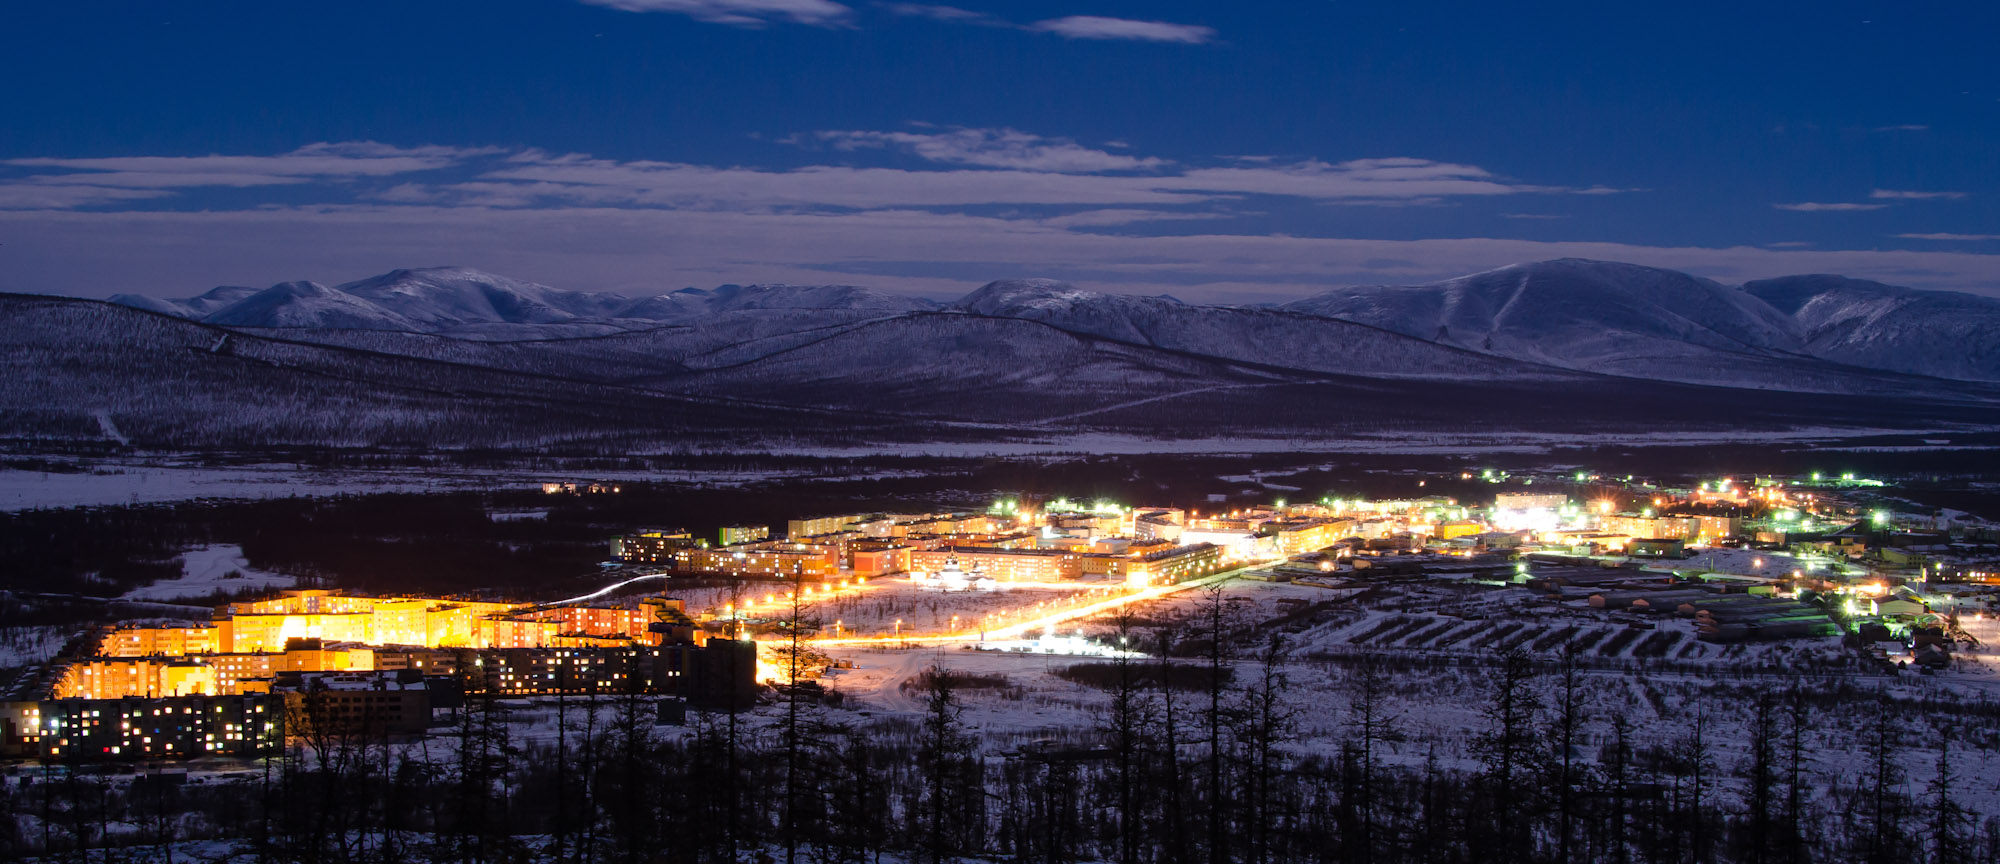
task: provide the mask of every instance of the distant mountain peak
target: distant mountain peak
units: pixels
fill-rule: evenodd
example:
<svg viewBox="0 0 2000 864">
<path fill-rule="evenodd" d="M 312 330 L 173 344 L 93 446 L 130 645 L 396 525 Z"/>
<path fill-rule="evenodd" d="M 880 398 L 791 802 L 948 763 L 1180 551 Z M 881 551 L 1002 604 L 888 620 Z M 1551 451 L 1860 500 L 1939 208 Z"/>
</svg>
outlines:
<svg viewBox="0 0 2000 864">
<path fill-rule="evenodd" d="M 415 330 L 412 322 L 391 310 L 354 295 L 310 281 L 292 281 L 277 284 L 243 298 L 203 317 L 204 323 L 231 326 L 269 328 L 309 328 L 387 330 Z"/>
</svg>

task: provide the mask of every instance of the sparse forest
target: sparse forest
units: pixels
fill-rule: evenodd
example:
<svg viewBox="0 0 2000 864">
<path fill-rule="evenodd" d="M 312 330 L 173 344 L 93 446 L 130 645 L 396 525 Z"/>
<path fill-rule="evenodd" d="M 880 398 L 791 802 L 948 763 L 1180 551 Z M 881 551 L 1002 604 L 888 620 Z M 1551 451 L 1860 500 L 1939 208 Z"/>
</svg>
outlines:
<svg viewBox="0 0 2000 864">
<path fill-rule="evenodd" d="M 1355 664 L 1335 699 L 1294 693 L 1281 639 L 1239 656 L 1231 639 L 1209 639 L 1203 657 L 1129 656 L 1093 666 L 1087 677 L 1110 698 L 1096 726 L 1054 738 L 1002 743 L 964 720 L 966 689 L 981 681 L 937 665 L 920 676 L 916 717 L 874 718 L 838 708 L 839 696 L 815 685 L 781 687 L 755 713 L 689 712 L 685 725 L 660 726 L 654 699 L 626 693 L 558 700 L 550 724 L 512 722 L 521 704 L 472 693 L 444 732 L 419 742 L 308 732 L 270 760 L 190 784 L 96 772 L 82 764 L 23 769 L 6 788 L 0 854 L 12 859 L 131 861 L 213 859 L 298 862 L 707 862 L 761 860 L 831 864 L 967 861 L 1270 864 L 1294 862 L 1755 862 L 1976 862 L 2000 857 L 2000 820 L 1969 805 L 1952 760 L 1991 747 L 1990 737 L 1957 738 L 1937 707 L 1889 700 L 1837 705 L 1806 683 L 1768 688 L 1726 721 L 1701 704 L 1687 706 L 1679 734 L 1641 740 L 1625 718 L 1591 713 L 1575 663 L 1510 654 L 1485 681 L 1479 730 L 1467 753 L 1429 752 L 1422 761 L 1390 757 L 1411 704 L 1394 699 L 1394 668 Z M 1836 769 L 1818 753 L 1829 725 L 1854 726 L 1863 758 Z M 1340 735 L 1304 739 L 1297 722 L 1304 712 L 1339 715 Z M 1132 631 L 1127 636 L 1164 648 L 1168 633 Z M 1936 748 L 1936 759 L 1910 759 L 1913 739 Z M 1717 759 L 1725 739 L 1747 759 Z M 1832 725 L 1837 709 L 1860 720 Z"/>
</svg>

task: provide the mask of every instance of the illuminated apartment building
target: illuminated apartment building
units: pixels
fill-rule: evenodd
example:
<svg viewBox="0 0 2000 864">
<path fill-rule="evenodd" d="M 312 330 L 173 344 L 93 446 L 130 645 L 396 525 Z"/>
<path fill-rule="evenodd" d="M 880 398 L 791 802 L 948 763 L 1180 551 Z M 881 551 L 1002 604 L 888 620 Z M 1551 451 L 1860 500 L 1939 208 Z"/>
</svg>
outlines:
<svg viewBox="0 0 2000 864">
<path fill-rule="evenodd" d="M 461 647 L 475 645 L 476 620 L 523 608 L 528 604 L 417 598 L 383 598 L 337 595 L 324 591 L 293 591 L 276 600 L 229 604 L 229 617 L 218 622 L 217 649 L 224 653 L 282 652 L 287 641 L 294 638 L 317 638 L 332 642 L 353 642 L 372 645 L 419 645 L 427 647 Z"/>
<path fill-rule="evenodd" d="M 1123 575 L 1130 587 L 1170 584 L 1213 574 L 1225 569 L 1222 547 L 1206 543 L 1201 543 L 1148 552 L 1121 560 L 1125 561 L 1122 574 L 1114 568 L 1113 575 Z"/>
<path fill-rule="evenodd" d="M 133 697 L 153 699 L 204 694 L 213 695 L 218 692 L 215 670 L 203 663 L 186 659 L 92 659 L 69 664 L 52 689 L 56 698 L 111 700 Z"/>
<path fill-rule="evenodd" d="M 1701 524 L 1699 519 L 1683 517 L 1659 516 L 1648 516 L 1629 514 L 1606 515 L 1599 519 L 1598 526 L 1603 533 L 1619 534 L 1642 539 L 1672 539 L 1693 540 L 1700 536 Z"/>
<path fill-rule="evenodd" d="M 151 699 L 79 699 L 45 700 L 35 704 L 39 722 L 26 746 L 54 761 L 69 758 L 99 759 L 180 758 L 203 756 L 251 756 L 275 751 L 282 731 L 282 703 L 267 694 L 236 696 L 192 696 Z"/>
<path fill-rule="evenodd" d="M 684 570 L 756 577 L 790 577 L 796 574 L 810 580 L 820 580 L 838 574 L 838 553 L 831 548 L 781 542 L 764 542 L 724 548 L 683 550 L 679 555 L 679 568 Z"/>
<path fill-rule="evenodd" d="M 689 532 L 678 530 L 662 530 L 644 531 L 612 538 L 610 545 L 611 558 L 629 563 L 673 564 L 675 553 L 682 549 L 695 547 L 697 543 Z"/>
<path fill-rule="evenodd" d="M 911 571 L 937 572 L 950 560 L 956 559 L 960 567 L 968 571 L 978 570 L 1000 582 L 1043 582 L 1075 579 L 1082 575 L 1082 557 L 1078 553 L 1054 550 L 947 547 L 942 549 L 912 550 L 910 565 Z"/>
<path fill-rule="evenodd" d="M 770 527 L 766 525 L 727 525 L 721 527 L 719 531 L 719 546 L 730 546 L 766 540 L 770 538 Z"/>
<path fill-rule="evenodd" d="M 870 519 L 869 514 L 825 516 L 805 519 L 795 519 L 787 521 L 787 537 L 794 540 L 821 535 L 852 531 L 854 526 Z"/>
<path fill-rule="evenodd" d="M 104 657 L 165 657 L 215 653 L 218 649 L 218 628 L 211 624 L 194 624 L 190 622 L 175 625 L 161 626 L 120 626 L 106 633 L 97 652 Z"/>
<path fill-rule="evenodd" d="M 684 614 L 684 603 L 678 599 L 662 598 L 646 598 L 637 608 L 569 606 L 541 610 L 524 614 L 525 618 L 556 623 L 559 635 L 568 636 L 614 637 L 657 644 L 657 634 L 650 632 L 650 626 L 661 619 L 660 614 L 664 608 Z"/>
<path fill-rule="evenodd" d="M 1134 518 L 1132 536 L 1142 540 L 1156 540 L 1177 541 L 1183 531 L 1187 518 L 1186 512 L 1178 509 L 1146 509 L 1134 512 Z"/>
<path fill-rule="evenodd" d="M 539 695 L 637 692 L 647 690 L 651 670 L 639 668 L 642 658 L 649 662 L 654 653 L 649 649 L 584 650 L 559 648 L 478 651 L 471 667 L 460 666 L 461 679 L 467 693 L 491 693 L 497 695 Z"/>
<path fill-rule="evenodd" d="M 194 695 L 231 695 L 268 690 L 271 678 L 284 672 L 363 671 L 374 668 L 374 650 L 366 646 L 304 638 L 291 640 L 282 653 L 215 654 L 173 658 L 95 658 L 71 663 L 53 685 L 50 695 L 59 699 L 167 698 Z"/>
<path fill-rule="evenodd" d="M 907 572 L 910 568 L 911 550 L 908 546 L 887 541 L 861 541 L 851 545 L 851 560 L 849 567 L 853 575 L 865 577 Z"/>
<path fill-rule="evenodd" d="M 550 646 L 561 631 L 561 622 L 550 620 L 531 620 L 496 618 L 480 618 L 472 621 L 472 633 L 468 644 L 484 648 L 538 648 Z"/>
<path fill-rule="evenodd" d="M 1332 545 L 1350 534 L 1354 524 L 1351 520 L 1330 520 L 1308 519 L 1265 523 L 1264 530 L 1269 532 L 1277 551 L 1288 556 L 1317 551 Z"/>
</svg>

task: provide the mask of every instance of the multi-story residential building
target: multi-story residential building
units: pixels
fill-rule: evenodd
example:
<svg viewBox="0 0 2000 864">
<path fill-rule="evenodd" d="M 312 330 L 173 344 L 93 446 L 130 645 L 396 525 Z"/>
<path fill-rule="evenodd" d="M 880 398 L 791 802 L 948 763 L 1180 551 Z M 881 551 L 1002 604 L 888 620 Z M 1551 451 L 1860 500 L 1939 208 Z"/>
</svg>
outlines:
<svg viewBox="0 0 2000 864">
<path fill-rule="evenodd" d="M 615 537 L 610 540 L 610 554 L 613 559 L 632 564 L 673 564 L 676 551 L 694 547 L 698 542 L 685 530 L 653 529 Z"/>
<path fill-rule="evenodd" d="M 1121 572 L 1115 567 L 1111 575 L 1122 575 L 1131 587 L 1169 584 L 1213 574 L 1225 569 L 1222 548 L 1207 542 L 1145 552 L 1121 560 L 1125 562 Z"/>
<path fill-rule="evenodd" d="M 432 705 L 429 684 L 421 674 L 384 672 L 302 672 L 281 674 L 271 692 L 283 699 L 284 713 L 283 730 L 287 739 L 323 744 L 330 738 L 350 736 L 368 738 L 422 734 L 429 727 Z"/>
<path fill-rule="evenodd" d="M 787 520 L 787 537 L 794 540 L 821 535 L 853 531 L 855 525 L 869 521 L 872 517 L 868 514 L 850 514 Z"/>
<path fill-rule="evenodd" d="M 1 746 L 15 755 L 30 755 L 53 760 L 85 759 L 187 758 L 201 756 L 251 756 L 276 751 L 282 730 L 282 702 L 267 694 L 230 696 L 197 695 L 143 699 L 54 699 L 10 704 L 5 711 L 9 732 Z"/>
<path fill-rule="evenodd" d="M 820 580 L 836 575 L 839 567 L 838 551 L 828 547 L 773 541 L 710 549 L 682 550 L 677 559 L 680 569 L 697 572 L 708 572 L 757 577 L 790 577 L 797 575 L 810 580 Z"/>
<path fill-rule="evenodd" d="M 910 570 L 933 572 L 943 568 L 948 561 L 955 559 L 964 570 L 979 570 L 999 582 L 1027 582 L 1075 579 L 1082 575 L 1082 559 L 1080 553 L 1057 550 L 948 547 L 940 549 L 912 550 Z"/>
<path fill-rule="evenodd" d="M 214 653 L 218 650 L 219 629 L 211 623 L 178 622 L 170 624 L 150 624 L 116 627 L 104 635 L 97 651 L 102 657 L 164 657 Z"/>
<path fill-rule="evenodd" d="M 726 525 L 719 528 L 719 546 L 732 546 L 740 544 L 752 543 L 769 539 L 771 534 L 769 525 Z"/>
</svg>

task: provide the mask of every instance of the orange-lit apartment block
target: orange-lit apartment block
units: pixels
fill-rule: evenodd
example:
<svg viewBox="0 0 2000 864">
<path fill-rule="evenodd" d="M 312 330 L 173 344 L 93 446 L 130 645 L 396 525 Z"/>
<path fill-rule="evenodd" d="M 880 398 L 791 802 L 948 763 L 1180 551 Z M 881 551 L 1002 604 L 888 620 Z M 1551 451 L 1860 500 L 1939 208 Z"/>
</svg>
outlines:
<svg viewBox="0 0 2000 864">
<path fill-rule="evenodd" d="M 229 616 L 218 623 L 217 650 L 222 653 L 281 652 L 290 638 L 309 638 L 374 645 L 418 645 L 426 647 L 476 647 L 476 622 L 486 617 L 524 608 L 527 604 L 416 598 L 383 598 L 336 595 L 326 591 L 292 591 L 275 600 L 229 604 Z"/>
<path fill-rule="evenodd" d="M 98 649 L 99 655 L 109 657 L 174 657 L 218 652 L 218 628 L 213 625 L 179 624 L 181 625 L 123 627 L 113 630 L 104 637 Z"/>
</svg>

